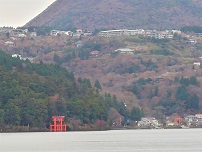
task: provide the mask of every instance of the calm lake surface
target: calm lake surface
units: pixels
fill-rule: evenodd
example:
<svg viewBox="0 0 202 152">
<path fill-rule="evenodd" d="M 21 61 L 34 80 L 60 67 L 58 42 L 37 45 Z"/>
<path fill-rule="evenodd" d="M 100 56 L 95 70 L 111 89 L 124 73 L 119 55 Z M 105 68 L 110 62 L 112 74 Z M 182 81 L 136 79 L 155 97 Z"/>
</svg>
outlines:
<svg viewBox="0 0 202 152">
<path fill-rule="evenodd" d="M 0 152 L 30 152 L 28 151 L 37 152 L 202 152 L 202 129 L 161 129 L 157 130 L 114 130 L 110 131 L 90 132 L 74 132 L 52 133 L 4 133 L 0 134 Z"/>
</svg>

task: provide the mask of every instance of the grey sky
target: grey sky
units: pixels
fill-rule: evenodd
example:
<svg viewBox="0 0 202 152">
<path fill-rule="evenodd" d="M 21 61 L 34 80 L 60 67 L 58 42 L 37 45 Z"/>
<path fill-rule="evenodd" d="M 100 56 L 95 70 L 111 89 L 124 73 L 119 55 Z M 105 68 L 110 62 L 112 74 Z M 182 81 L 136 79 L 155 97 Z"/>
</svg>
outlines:
<svg viewBox="0 0 202 152">
<path fill-rule="evenodd" d="M 12 27 L 22 26 L 39 14 L 44 10 L 52 3 L 56 0 L 0 0 L 0 27 L 5 26 L 14 26 Z"/>
</svg>

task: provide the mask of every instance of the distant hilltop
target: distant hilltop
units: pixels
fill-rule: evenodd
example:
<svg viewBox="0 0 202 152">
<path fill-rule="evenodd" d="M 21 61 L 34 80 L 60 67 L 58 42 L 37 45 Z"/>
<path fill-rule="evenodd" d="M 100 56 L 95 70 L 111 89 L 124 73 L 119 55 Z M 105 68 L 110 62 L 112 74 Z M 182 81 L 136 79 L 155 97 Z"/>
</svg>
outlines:
<svg viewBox="0 0 202 152">
<path fill-rule="evenodd" d="M 95 29 L 120 29 L 125 28 L 132 29 L 136 28 L 155 29 L 159 30 L 164 29 L 171 29 L 175 28 L 178 29 L 183 26 L 188 25 L 201 25 L 202 21 L 202 0 L 137 0 L 87 0 L 57 0 L 55 2 L 39 15 L 26 24 L 25 26 L 50 26 L 56 29 L 64 30 L 73 28 L 77 27 L 78 28 L 94 30 Z"/>
</svg>

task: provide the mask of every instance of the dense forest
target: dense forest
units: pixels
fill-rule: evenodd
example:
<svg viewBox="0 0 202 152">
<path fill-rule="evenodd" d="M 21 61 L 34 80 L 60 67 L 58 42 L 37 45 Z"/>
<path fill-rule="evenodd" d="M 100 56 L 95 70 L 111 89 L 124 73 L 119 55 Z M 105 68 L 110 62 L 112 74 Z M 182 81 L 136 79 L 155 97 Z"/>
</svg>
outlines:
<svg viewBox="0 0 202 152">
<path fill-rule="evenodd" d="M 44 129 L 48 128 L 51 122 L 51 117 L 54 115 L 62 115 L 66 116 L 66 123 L 71 118 L 81 121 L 82 124 L 93 124 L 97 120 L 105 121 L 108 127 L 110 127 L 109 112 L 111 108 L 116 109 L 121 115 L 127 119 L 135 120 L 139 120 L 144 112 L 135 106 L 130 112 L 123 102 L 119 102 L 115 96 L 111 96 L 108 92 L 103 95 L 99 94 L 99 90 L 101 87 L 98 80 L 92 85 L 89 79 L 83 78 L 75 79 L 73 73 L 57 65 L 50 65 L 41 63 L 37 64 L 31 64 L 29 60 L 23 61 L 18 58 L 14 58 L 0 51 L 0 126 L 1 130 L 7 127 L 26 126 L 30 128 Z M 73 127 L 68 129 L 74 129 Z"/>
<path fill-rule="evenodd" d="M 175 77 L 174 80 L 170 81 L 170 84 L 166 87 L 169 88 L 165 91 L 165 96 L 161 96 L 161 97 L 160 101 L 152 105 L 153 106 L 152 108 L 157 110 L 157 109 L 161 107 L 161 111 L 164 117 L 165 116 L 169 116 L 175 113 L 177 113 L 181 115 L 183 115 L 183 113 L 189 113 L 190 111 L 195 112 L 199 111 L 199 98 L 196 93 L 191 93 L 187 92 L 189 86 L 200 87 L 200 84 L 195 76 L 188 78 L 179 77 Z M 144 99 L 152 100 L 152 98 L 158 97 L 160 93 L 159 92 L 159 86 L 157 85 L 159 80 L 154 81 L 150 78 L 147 79 L 141 78 L 137 81 L 133 83 L 129 89 L 131 91 L 136 95 L 139 100 Z M 146 90 L 146 86 L 148 87 L 149 85 L 154 86 L 150 90 L 148 94 L 143 94 L 144 90 Z M 176 89 L 174 90 L 169 89 L 170 85 L 171 87 L 173 85 L 177 85 Z M 173 95 L 174 93 L 175 97 Z"/>
</svg>

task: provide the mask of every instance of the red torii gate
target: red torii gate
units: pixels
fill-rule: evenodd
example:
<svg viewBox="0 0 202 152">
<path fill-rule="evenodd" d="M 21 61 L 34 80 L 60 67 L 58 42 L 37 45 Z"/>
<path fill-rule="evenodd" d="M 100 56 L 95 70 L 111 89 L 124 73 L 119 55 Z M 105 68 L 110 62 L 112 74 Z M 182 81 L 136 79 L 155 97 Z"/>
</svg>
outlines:
<svg viewBox="0 0 202 152">
<path fill-rule="evenodd" d="M 181 123 L 181 117 L 179 115 L 177 118 L 176 116 L 174 121 L 175 125 L 180 125 Z"/>
<path fill-rule="evenodd" d="M 65 116 L 52 116 L 53 125 L 52 123 L 50 126 L 50 131 L 53 132 L 59 132 L 66 131 L 66 124 L 64 124 L 64 120 Z"/>
</svg>

